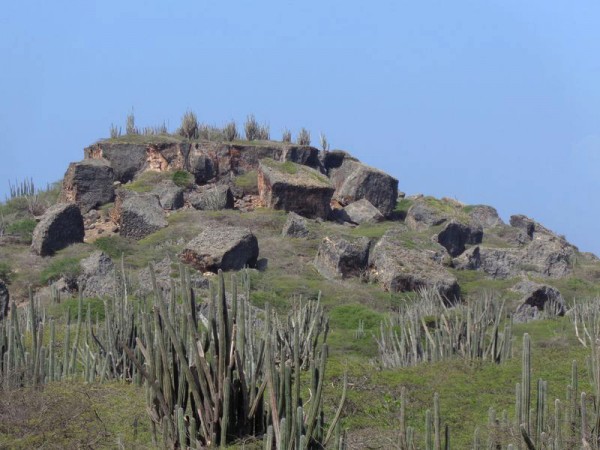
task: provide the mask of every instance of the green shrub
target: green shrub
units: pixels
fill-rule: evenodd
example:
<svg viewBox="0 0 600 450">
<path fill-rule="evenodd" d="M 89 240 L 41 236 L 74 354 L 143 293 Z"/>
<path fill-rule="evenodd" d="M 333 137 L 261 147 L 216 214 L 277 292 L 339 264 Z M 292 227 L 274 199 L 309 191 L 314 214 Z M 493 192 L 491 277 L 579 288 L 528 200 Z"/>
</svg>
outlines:
<svg viewBox="0 0 600 450">
<path fill-rule="evenodd" d="M 30 242 L 32 238 L 32 233 L 38 223 L 33 219 L 23 219 L 12 223 L 7 226 L 6 231 L 9 234 L 18 235 L 22 239 Z"/>
<path fill-rule="evenodd" d="M 172 180 L 178 187 L 188 188 L 194 185 L 194 178 L 192 174 L 186 171 L 179 170 L 174 172 L 172 176 Z"/>
<path fill-rule="evenodd" d="M 14 273 L 11 266 L 6 262 L 2 261 L 0 261 L 0 280 L 2 280 L 8 284 L 12 281 L 12 276 L 13 278 Z"/>
<path fill-rule="evenodd" d="M 90 311 L 90 316 L 93 321 L 97 318 L 102 321 L 105 317 L 105 310 L 104 303 L 102 300 L 95 298 L 84 298 L 82 301 L 82 312 L 85 319 L 89 307 Z M 78 312 L 78 305 L 79 299 L 76 298 L 63 300 L 57 308 L 57 317 L 64 317 L 67 312 L 69 313 L 69 317 L 72 322 L 77 320 Z"/>
<path fill-rule="evenodd" d="M 298 134 L 297 139 L 297 144 L 305 146 L 307 146 L 311 144 L 311 139 L 310 132 L 304 128 L 302 128 Z"/>
<path fill-rule="evenodd" d="M 131 243 L 125 238 L 118 235 L 112 236 L 106 236 L 98 238 L 94 242 L 94 246 L 105 253 L 109 256 L 114 259 L 120 258 L 122 254 L 127 254 L 131 252 Z"/>
<path fill-rule="evenodd" d="M 251 141 L 255 140 L 259 138 L 260 127 L 253 114 L 248 116 L 244 126 L 245 134 L 247 140 Z"/>
<path fill-rule="evenodd" d="M 196 114 L 191 111 L 187 111 L 182 118 L 181 125 L 177 133 L 189 139 L 197 139 L 199 136 L 199 125 Z"/>
<path fill-rule="evenodd" d="M 44 269 L 42 271 L 40 275 L 40 280 L 42 284 L 48 284 L 63 277 L 73 279 L 77 277 L 81 273 L 80 258 L 72 257 L 55 257 L 49 265 Z"/>
</svg>

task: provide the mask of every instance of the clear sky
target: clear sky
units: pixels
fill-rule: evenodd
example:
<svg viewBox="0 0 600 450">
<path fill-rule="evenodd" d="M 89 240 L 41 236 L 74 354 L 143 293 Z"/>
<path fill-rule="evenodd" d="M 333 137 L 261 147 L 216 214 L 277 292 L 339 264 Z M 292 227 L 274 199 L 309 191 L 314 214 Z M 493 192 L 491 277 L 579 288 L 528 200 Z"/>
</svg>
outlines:
<svg viewBox="0 0 600 450">
<path fill-rule="evenodd" d="M 83 158 L 83 147 L 108 135 L 111 123 L 124 125 L 127 113 L 133 108 L 138 126 L 166 123 L 175 130 L 185 109 L 193 109 L 201 120 L 218 126 L 233 118 L 241 125 L 249 112 L 270 125 L 273 138 L 286 126 L 294 132 L 304 126 L 311 130 L 314 143 L 323 131 L 334 148 L 346 149 L 365 162 L 395 175 L 403 192 L 453 197 L 465 202 L 493 204 L 505 219 L 518 212 L 532 216 L 585 250 L 600 254 L 598 194 L 600 177 L 600 1 L 565 2 L 542 0 L 366 1 L 95 1 L 5 2 L 0 9 L 0 198 L 4 198 L 10 181 L 32 176 L 39 186 L 61 178 L 69 162 Z"/>
</svg>

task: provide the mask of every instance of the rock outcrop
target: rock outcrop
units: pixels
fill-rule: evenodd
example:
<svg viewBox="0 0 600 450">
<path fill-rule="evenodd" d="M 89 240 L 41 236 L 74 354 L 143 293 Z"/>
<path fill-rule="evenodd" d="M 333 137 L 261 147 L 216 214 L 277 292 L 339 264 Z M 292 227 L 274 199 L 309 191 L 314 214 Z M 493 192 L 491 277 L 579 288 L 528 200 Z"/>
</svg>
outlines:
<svg viewBox="0 0 600 450">
<path fill-rule="evenodd" d="M 128 193 L 125 197 L 120 206 L 119 227 L 122 236 L 134 239 L 141 239 L 167 226 L 168 224 L 163 210 L 156 195 L 149 193 Z"/>
<path fill-rule="evenodd" d="M 382 171 L 370 167 L 355 160 L 345 158 L 339 167 L 329 171 L 329 175 L 335 188 L 334 199 L 344 206 L 361 199 L 366 199 L 372 204 L 386 217 L 390 216 L 396 205 L 398 189 L 398 180 Z"/>
<path fill-rule="evenodd" d="M 314 264 L 317 269 L 324 277 L 332 279 L 338 279 L 350 277 L 356 277 L 364 274 L 367 267 L 369 258 L 370 240 L 365 237 L 352 241 L 347 240 L 340 237 L 325 237 L 322 241 L 318 249 Z"/>
<path fill-rule="evenodd" d="M 432 203 L 429 197 L 422 197 L 415 200 L 408 210 L 406 215 L 405 222 L 411 230 L 421 231 L 431 227 L 440 225 L 449 220 L 452 216 L 450 212 L 447 209 L 438 207 L 437 203 Z"/>
<path fill-rule="evenodd" d="M 477 244 L 481 243 L 483 236 L 483 231 L 481 228 L 474 226 L 466 225 L 462 223 L 450 221 L 438 235 L 437 240 L 448 252 L 453 258 L 464 252 L 467 244 Z"/>
<path fill-rule="evenodd" d="M 552 314 L 560 315 L 564 315 L 565 311 L 565 301 L 559 290 L 546 284 L 542 284 L 529 281 L 522 281 L 513 287 L 513 290 L 522 294 L 521 305 L 518 310 L 522 308 L 524 304 L 535 308 L 540 311 L 550 308 L 552 309 Z"/>
<path fill-rule="evenodd" d="M 486 228 L 491 228 L 505 224 L 500 217 L 496 209 L 487 205 L 472 205 L 465 208 L 469 218 L 469 223 L 477 227 Z"/>
<path fill-rule="evenodd" d="M 267 159 L 260 161 L 258 173 L 258 181 L 260 200 L 263 206 L 275 209 L 295 212 L 305 217 L 326 219 L 330 212 L 330 203 L 334 189 L 326 176 L 311 168 L 290 162 L 282 163 Z"/>
<path fill-rule="evenodd" d="M 285 223 L 282 232 L 282 236 L 287 237 L 300 238 L 304 238 L 308 237 L 309 233 L 307 222 L 305 218 L 293 212 L 289 212 Z"/>
<path fill-rule="evenodd" d="M 83 218 L 80 209 L 76 204 L 70 203 L 58 203 L 47 210 L 33 231 L 32 243 L 31 247 L 34 252 L 41 256 L 51 255 L 60 250 L 74 243 L 83 242 L 85 232 Z"/>
<path fill-rule="evenodd" d="M 189 202 L 195 209 L 204 210 L 209 210 L 213 211 L 233 208 L 234 204 L 234 197 L 228 185 L 218 185 L 199 192 L 192 193 L 188 198 Z"/>
<path fill-rule="evenodd" d="M 115 294 L 115 276 L 114 271 L 115 267 L 111 258 L 101 251 L 95 251 L 88 257 L 82 260 L 80 264 L 82 271 L 77 280 L 77 284 L 81 290 L 84 298 L 97 298 L 110 297 Z"/>
<path fill-rule="evenodd" d="M 153 189 L 152 193 L 158 196 L 159 202 L 163 209 L 170 210 L 176 210 L 182 208 L 184 205 L 184 188 L 177 186 L 172 180 L 165 180 Z"/>
<path fill-rule="evenodd" d="M 343 218 L 347 221 L 358 224 L 371 223 L 369 224 L 380 222 L 384 220 L 383 214 L 374 206 L 367 199 L 363 198 L 355 202 L 353 202 L 343 208 Z"/>
<path fill-rule="evenodd" d="M 0 321 L 9 316 L 8 315 L 10 303 L 10 299 L 9 290 L 7 284 L 2 280 L 0 280 Z"/>
<path fill-rule="evenodd" d="M 70 164 L 65 174 L 62 185 L 61 197 L 61 201 L 66 203 L 71 202 L 76 203 L 83 214 L 100 206 L 113 201 L 114 197 L 114 171 L 107 161 L 102 159 L 88 159 L 79 162 L 75 162 Z"/>
<path fill-rule="evenodd" d="M 180 255 L 180 259 L 187 264 L 202 272 L 216 272 L 220 269 L 225 271 L 230 270 L 240 270 L 246 266 L 255 267 L 259 253 L 258 241 L 252 232 L 246 228 L 236 227 L 212 227 L 205 230 L 187 244 Z"/>
<path fill-rule="evenodd" d="M 386 291 L 396 292 L 415 291 L 422 289 L 432 289 L 439 293 L 446 302 L 454 303 L 460 299 L 460 289 L 456 278 L 440 264 L 436 262 L 436 249 L 425 249 L 409 248 L 405 246 L 402 237 L 402 231 L 399 227 L 387 231 L 381 239 L 376 243 L 371 252 L 370 260 L 371 274 L 372 279 L 379 282 Z"/>
</svg>

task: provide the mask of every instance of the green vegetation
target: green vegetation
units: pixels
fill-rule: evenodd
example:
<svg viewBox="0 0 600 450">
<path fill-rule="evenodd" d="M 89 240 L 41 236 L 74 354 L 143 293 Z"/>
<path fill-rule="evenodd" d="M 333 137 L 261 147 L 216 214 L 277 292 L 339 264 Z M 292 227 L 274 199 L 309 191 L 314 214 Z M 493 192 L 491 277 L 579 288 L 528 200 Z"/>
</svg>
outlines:
<svg viewBox="0 0 600 450">
<path fill-rule="evenodd" d="M 46 285 L 63 277 L 70 279 L 74 279 L 81 273 L 80 258 L 74 257 L 57 257 L 44 269 L 43 269 L 40 275 L 40 284 Z"/>
<path fill-rule="evenodd" d="M 125 189 L 140 193 L 151 192 L 155 188 L 157 184 L 164 180 L 174 176 L 170 172 L 146 171 L 139 175 L 132 181 L 121 186 Z"/>
<path fill-rule="evenodd" d="M 194 139 L 198 138 L 199 134 L 199 125 L 198 120 L 196 114 L 192 111 L 187 110 L 182 118 L 180 127 L 178 130 L 178 134 L 188 139 Z"/>
<path fill-rule="evenodd" d="M 132 252 L 134 247 L 134 243 L 130 241 L 130 240 L 119 235 L 114 235 L 112 236 L 106 236 L 100 237 L 94 241 L 94 246 L 105 253 L 113 259 L 117 259 L 121 257 L 122 254 L 128 254 Z"/>
<path fill-rule="evenodd" d="M 244 126 L 245 135 L 247 140 L 251 141 L 259 139 L 260 127 L 253 114 L 247 116 Z"/>
<path fill-rule="evenodd" d="M 14 275 L 14 273 L 12 268 L 8 263 L 4 261 L 0 261 L 0 279 L 8 284 L 10 284 Z"/>
<path fill-rule="evenodd" d="M 235 186 L 244 190 L 245 191 L 257 191 L 258 187 L 258 182 L 257 173 L 256 169 L 251 171 L 247 172 L 234 178 L 234 182 Z"/>
<path fill-rule="evenodd" d="M 24 241 L 27 243 L 31 243 L 32 235 L 35 228 L 37 224 L 36 220 L 29 218 L 14 221 L 6 227 L 6 232 L 9 234 L 17 235 Z"/>
<path fill-rule="evenodd" d="M 408 211 L 408 210 L 412 205 L 414 203 L 413 201 L 409 199 L 403 198 L 397 202 L 396 206 L 394 210 L 394 213 L 399 214 L 403 219 Z"/>
<path fill-rule="evenodd" d="M 186 171 L 178 170 L 174 172 L 173 171 L 172 180 L 177 186 L 184 188 L 191 188 L 194 184 L 194 178 L 192 174 Z"/>
<path fill-rule="evenodd" d="M 300 131 L 297 136 L 297 143 L 298 145 L 309 146 L 311 143 L 311 137 L 310 132 L 303 127 Z"/>
</svg>

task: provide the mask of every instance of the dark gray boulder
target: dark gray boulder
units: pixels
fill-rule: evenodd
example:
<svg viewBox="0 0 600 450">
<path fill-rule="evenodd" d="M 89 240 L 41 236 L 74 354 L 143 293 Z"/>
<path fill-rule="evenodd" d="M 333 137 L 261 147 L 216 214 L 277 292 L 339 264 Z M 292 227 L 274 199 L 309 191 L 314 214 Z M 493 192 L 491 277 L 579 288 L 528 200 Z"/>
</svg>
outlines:
<svg viewBox="0 0 600 450">
<path fill-rule="evenodd" d="M 31 247 L 34 252 L 41 256 L 51 255 L 60 250 L 74 243 L 83 242 L 85 233 L 83 217 L 79 208 L 76 204 L 70 203 L 59 203 L 47 209 L 40 221 L 35 228 L 33 232 L 32 243 Z"/>
<path fill-rule="evenodd" d="M 378 209 L 374 206 L 368 200 L 363 198 L 344 207 L 343 210 L 344 217 L 347 221 L 358 224 L 375 223 L 383 221 L 384 217 Z"/>
<path fill-rule="evenodd" d="M 185 263 L 190 265 L 201 272 L 216 272 L 220 269 L 225 271 L 230 270 L 240 270 L 246 266 L 255 267 L 259 253 L 258 241 L 252 232 L 245 228 L 220 226 L 208 228 L 187 244 L 180 255 L 180 259 Z"/>
<path fill-rule="evenodd" d="M 416 248 L 407 245 L 402 235 L 403 231 L 400 227 L 388 230 L 372 249 L 370 257 L 370 277 L 381 284 L 384 290 L 394 292 L 417 291 L 421 289 L 431 289 L 438 293 L 450 305 L 460 300 L 460 288 L 456 279 L 443 265 L 436 261 L 438 249 L 445 251 L 439 244 L 429 243 L 430 247 Z"/>
<path fill-rule="evenodd" d="M 355 161 L 359 161 L 348 153 L 342 150 L 333 150 L 331 151 L 323 151 L 320 155 L 321 163 L 327 174 L 332 170 L 340 167 L 346 159 Z"/>
<path fill-rule="evenodd" d="M 190 203 L 195 209 L 204 210 L 209 210 L 213 211 L 225 209 L 230 209 L 234 207 L 234 197 L 228 185 L 216 185 L 199 192 L 195 192 L 189 195 L 188 199 Z"/>
<path fill-rule="evenodd" d="M 101 251 L 94 251 L 91 255 L 84 259 L 80 263 L 81 269 L 81 273 L 77 279 L 77 284 L 81 290 L 84 297 L 89 298 L 95 298 L 112 297 L 115 293 L 115 267 L 111 258 Z"/>
<path fill-rule="evenodd" d="M 88 159 L 78 162 L 74 162 L 70 164 L 65 174 L 62 185 L 61 197 L 61 201 L 67 203 L 72 202 L 77 204 L 82 212 L 85 213 L 100 206 L 113 201 L 114 197 L 114 171 L 107 161 L 103 159 Z"/>
<path fill-rule="evenodd" d="M 189 162 L 188 169 L 194 176 L 197 184 L 204 184 L 214 179 L 218 174 L 218 169 L 216 166 L 215 162 L 208 153 L 199 148 L 193 147 L 189 155 Z"/>
<path fill-rule="evenodd" d="M 146 163 L 146 145 L 142 144 L 101 143 L 98 143 L 84 149 L 85 159 L 101 159 L 108 160 L 114 171 L 115 180 L 125 183 L 134 179 L 138 172 L 142 171 Z"/>
<path fill-rule="evenodd" d="M 438 235 L 437 240 L 448 252 L 453 258 L 464 252 L 467 244 L 477 244 L 481 243 L 483 236 L 483 231 L 481 228 L 474 226 L 466 225 L 462 223 L 450 221 Z"/>
<path fill-rule="evenodd" d="M 357 161 L 345 158 L 341 166 L 335 169 L 331 169 L 329 175 L 335 188 L 335 192 L 333 198 L 338 201 L 341 205 L 345 206 L 355 201 L 365 198 L 372 204 L 386 217 L 390 216 L 396 205 L 398 189 L 398 180 L 384 172 L 361 163 Z"/>
<path fill-rule="evenodd" d="M 289 212 L 285 223 L 282 232 L 282 236 L 286 237 L 301 238 L 305 238 L 309 236 L 309 232 L 307 224 L 307 220 L 303 217 L 293 212 Z"/>
<path fill-rule="evenodd" d="M 360 276 L 365 273 L 368 265 L 370 244 L 370 240 L 365 237 L 352 241 L 347 240 L 340 237 L 325 237 L 321 243 L 314 261 L 314 264 L 317 269 L 324 277 L 332 279 L 339 279 Z"/>
<path fill-rule="evenodd" d="M 515 228 L 517 228 L 525 232 L 526 235 L 531 239 L 533 238 L 533 234 L 535 230 L 536 222 L 526 216 L 522 215 L 514 215 L 510 217 L 510 225 Z"/>
<path fill-rule="evenodd" d="M 473 205 L 465 207 L 465 209 L 469 217 L 470 224 L 482 228 L 492 228 L 497 226 L 504 225 L 504 223 L 500 217 L 496 209 L 487 205 Z"/>
<path fill-rule="evenodd" d="M 289 145 L 284 147 L 281 156 L 281 161 L 289 161 L 308 166 L 319 171 L 323 171 L 323 170 L 319 156 L 319 149 L 309 146 Z"/>
<path fill-rule="evenodd" d="M 552 315 L 564 315 L 566 310 L 565 301 L 559 290 L 549 285 L 537 283 L 529 281 L 523 281 L 514 286 L 513 290 L 523 295 L 521 299 L 520 305 L 517 309 L 517 314 L 526 312 L 531 313 L 530 308 L 534 308 L 538 311 L 546 311 Z"/>
<path fill-rule="evenodd" d="M 260 200 L 262 206 L 280 210 L 292 211 L 309 218 L 318 218 L 327 219 L 331 210 L 330 204 L 334 189 L 327 177 L 316 170 L 309 167 L 291 162 L 280 163 L 266 158 L 260 161 L 258 173 L 258 184 Z"/>
<path fill-rule="evenodd" d="M 0 320 L 2 320 L 8 316 L 10 301 L 10 297 L 8 287 L 6 283 L 2 280 L 0 280 Z"/>
<path fill-rule="evenodd" d="M 120 206 L 119 228 L 121 236 L 137 239 L 141 239 L 169 225 L 168 224 L 163 210 L 156 195 L 148 193 L 131 193 L 126 195 Z"/>
<path fill-rule="evenodd" d="M 162 207 L 167 210 L 176 210 L 182 208 L 184 205 L 184 188 L 177 186 L 172 180 L 165 180 L 153 189 L 152 193 L 158 196 L 159 202 Z"/>
</svg>

